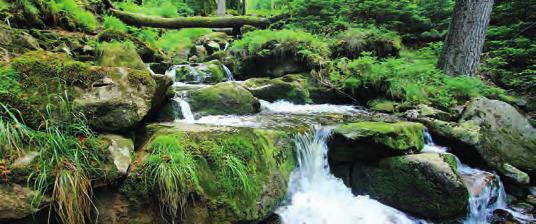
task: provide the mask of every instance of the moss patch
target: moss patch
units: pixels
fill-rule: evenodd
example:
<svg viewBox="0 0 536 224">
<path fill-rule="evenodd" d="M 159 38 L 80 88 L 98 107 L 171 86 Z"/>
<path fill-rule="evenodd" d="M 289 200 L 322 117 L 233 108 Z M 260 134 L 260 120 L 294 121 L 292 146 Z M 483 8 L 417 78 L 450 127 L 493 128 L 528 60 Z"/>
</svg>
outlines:
<svg viewBox="0 0 536 224">
<path fill-rule="evenodd" d="M 178 185 L 187 184 L 177 192 L 164 192 L 158 189 L 164 186 L 157 184 L 153 184 L 154 194 L 160 198 L 166 194 L 170 197 L 181 197 L 187 199 L 197 198 L 192 203 L 183 204 L 181 212 L 195 216 L 195 212 L 189 211 L 201 203 L 208 209 L 209 214 L 207 223 L 225 221 L 232 222 L 261 220 L 269 215 L 278 204 L 285 196 L 287 179 L 295 164 L 293 154 L 291 137 L 284 132 L 243 128 L 230 129 L 226 128 L 206 128 L 199 126 L 175 128 L 153 125 L 149 127 L 150 137 L 143 152 L 149 153 L 148 159 L 140 162 L 139 167 L 133 172 L 141 174 L 139 181 L 148 176 L 145 167 L 160 165 L 164 163 L 176 163 L 178 167 L 186 165 L 191 168 L 191 174 Z M 167 149 L 176 148 L 168 153 L 160 153 L 154 146 L 164 142 L 175 142 L 168 145 Z M 125 192 L 135 192 L 132 187 L 125 187 Z M 186 217 L 186 219 L 196 219 L 200 217 Z M 159 183 L 152 180 L 147 183 Z"/>
<path fill-rule="evenodd" d="M 242 87 L 235 83 L 221 83 L 216 85 L 191 92 L 190 103 L 192 111 L 196 113 L 200 113 L 204 115 L 217 115 L 234 114 L 238 115 L 251 114 L 257 112 L 259 109 L 259 104 L 252 94 Z"/>
<path fill-rule="evenodd" d="M 263 78 L 255 78 L 247 80 L 244 85 L 255 97 L 272 102 L 279 100 L 284 100 L 292 102 L 298 104 L 304 104 L 312 102 L 309 92 L 309 86 L 307 78 L 300 74 L 290 74 L 292 75 L 287 75 L 280 78 L 273 79 Z"/>
</svg>

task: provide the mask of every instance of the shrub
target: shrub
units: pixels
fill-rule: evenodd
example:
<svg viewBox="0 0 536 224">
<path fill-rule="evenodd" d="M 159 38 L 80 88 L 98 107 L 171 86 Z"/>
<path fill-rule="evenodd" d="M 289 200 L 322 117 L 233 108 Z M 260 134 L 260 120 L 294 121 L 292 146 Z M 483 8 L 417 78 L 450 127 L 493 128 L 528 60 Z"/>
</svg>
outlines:
<svg viewBox="0 0 536 224">
<path fill-rule="evenodd" d="M 143 0 L 140 6 L 132 1 L 125 1 L 117 3 L 118 7 L 126 11 L 147 15 L 154 16 L 167 17 L 167 18 L 183 16 L 188 16 L 193 14 L 193 10 L 185 3 L 179 0 Z"/>
</svg>

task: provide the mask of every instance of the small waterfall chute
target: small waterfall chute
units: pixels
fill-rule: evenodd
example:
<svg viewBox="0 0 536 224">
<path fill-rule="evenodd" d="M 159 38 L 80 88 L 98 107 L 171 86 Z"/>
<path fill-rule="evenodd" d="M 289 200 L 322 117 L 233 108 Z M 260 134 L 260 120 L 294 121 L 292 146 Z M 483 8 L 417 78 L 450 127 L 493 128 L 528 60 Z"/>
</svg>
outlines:
<svg viewBox="0 0 536 224">
<path fill-rule="evenodd" d="M 297 135 L 295 141 L 298 160 L 298 168 L 292 173 L 289 185 L 289 199 L 288 204 L 279 208 L 276 212 L 285 224 L 326 224 L 330 223 L 337 224 L 381 223 L 394 224 L 403 224 L 418 223 L 422 221 L 412 219 L 408 217 L 403 213 L 395 209 L 382 204 L 375 200 L 371 199 L 367 196 L 354 196 L 349 188 L 345 186 L 343 182 L 330 173 L 327 157 L 328 148 L 326 142 L 331 130 L 327 129 L 318 128 L 313 133 Z"/>
<path fill-rule="evenodd" d="M 153 76 L 156 76 L 156 73 L 152 70 L 151 65 L 150 63 L 146 63 L 146 65 L 145 63 L 146 67 L 150 73 L 152 77 Z"/>
<path fill-rule="evenodd" d="M 226 65 L 222 64 L 222 68 L 225 74 L 227 81 L 235 81 L 235 79 L 233 73 L 231 71 Z"/>
</svg>

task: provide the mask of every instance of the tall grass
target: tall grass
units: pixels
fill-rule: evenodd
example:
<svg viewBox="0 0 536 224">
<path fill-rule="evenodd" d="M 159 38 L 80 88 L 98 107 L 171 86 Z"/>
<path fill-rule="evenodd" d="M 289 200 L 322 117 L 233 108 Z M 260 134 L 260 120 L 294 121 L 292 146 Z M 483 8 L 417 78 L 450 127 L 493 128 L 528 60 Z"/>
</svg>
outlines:
<svg viewBox="0 0 536 224">
<path fill-rule="evenodd" d="M 158 191 L 158 196 L 161 206 L 162 213 L 170 216 L 173 223 L 179 217 L 178 210 L 183 211 L 188 199 L 189 194 L 195 190 L 199 185 L 199 181 L 196 164 L 191 155 L 186 154 L 180 146 L 178 140 L 172 136 L 158 136 L 150 146 L 152 153 L 149 159 L 146 167 L 144 171 L 147 184 Z"/>
<path fill-rule="evenodd" d="M 34 137 L 33 131 L 17 118 L 16 114 L 12 111 L 4 104 L 0 103 L 0 154 L 5 155 L 9 155 L 15 152 L 19 156 L 23 155 L 24 149 L 23 144 L 30 142 Z"/>
</svg>

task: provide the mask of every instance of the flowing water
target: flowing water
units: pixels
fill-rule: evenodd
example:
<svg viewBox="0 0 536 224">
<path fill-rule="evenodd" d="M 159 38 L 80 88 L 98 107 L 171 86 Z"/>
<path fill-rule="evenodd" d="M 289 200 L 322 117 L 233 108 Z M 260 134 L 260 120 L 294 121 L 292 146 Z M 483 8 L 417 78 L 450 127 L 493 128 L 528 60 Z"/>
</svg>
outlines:
<svg viewBox="0 0 536 224">
<path fill-rule="evenodd" d="M 227 81 L 235 81 L 235 79 L 232 72 L 231 71 L 227 66 L 222 64 L 222 68 L 225 74 Z"/>
<path fill-rule="evenodd" d="M 529 223 L 536 220 L 532 217 L 508 208 L 506 192 L 503 184 L 501 181 L 499 176 L 493 173 L 470 167 L 457 159 L 457 163 L 458 171 L 469 191 L 470 195 L 468 206 L 468 213 L 466 217 L 463 221 L 464 224 L 479 224 L 490 223 L 494 210 L 501 209 L 508 211 L 518 220 L 523 223 Z M 425 146 L 422 151 L 424 153 L 446 153 L 448 148 L 440 146 L 434 143 L 431 134 L 426 130 L 424 134 L 425 138 Z"/>
<path fill-rule="evenodd" d="M 281 100 L 271 103 L 267 101 L 260 100 L 261 106 L 261 113 L 270 114 L 324 114 L 328 113 L 337 114 L 350 114 L 364 111 L 359 110 L 352 106 L 344 105 L 320 104 L 298 105 L 292 103 L 287 101 Z"/>
<path fill-rule="evenodd" d="M 288 204 L 279 208 L 276 212 L 285 224 L 329 224 L 327 223 L 340 224 L 378 223 L 401 224 L 421 222 L 410 218 L 403 213 L 393 208 L 386 206 L 375 200 L 371 199 L 367 196 L 354 196 L 351 191 L 342 181 L 331 174 L 327 160 L 327 147 L 326 142 L 330 132 L 328 129 L 319 129 L 313 133 L 300 135 L 296 136 L 296 146 L 298 162 L 298 168 L 292 173 L 289 185 L 289 199 Z"/>
</svg>

